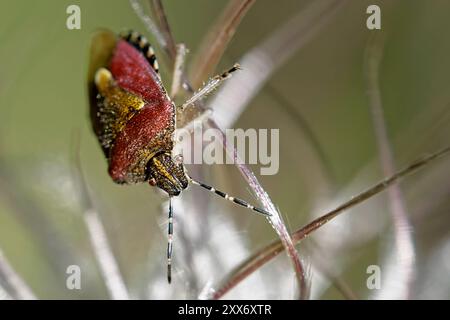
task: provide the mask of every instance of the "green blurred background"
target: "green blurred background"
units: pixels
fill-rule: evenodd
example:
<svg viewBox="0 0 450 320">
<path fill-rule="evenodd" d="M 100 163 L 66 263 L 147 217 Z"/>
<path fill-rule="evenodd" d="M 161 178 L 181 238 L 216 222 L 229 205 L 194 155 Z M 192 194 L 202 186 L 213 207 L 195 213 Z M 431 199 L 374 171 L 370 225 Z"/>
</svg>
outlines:
<svg viewBox="0 0 450 320">
<path fill-rule="evenodd" d="M 162 197 L 145 185 L 127 187 L 115 185 L 107 175 L 105 160 L 90 127 L 86 89 L 86 78 L 90 40 L 93 31 L 102 27 L 117 31 L 129 28 L 146 32 L 127 1 L 24 1 L 0 0 L 0 249 L 39 298 L 108 298 L 107 293 L 97 267 L 71 179 L 75 136 L 80 135 L 80 151 L 83 171 L 102 218 L 119 265 L 129 287 L 140 288 L 147 279 L 149 246 L 159 248 L 152 258 L 158 265 L 154 272 L 164 273 L 165 226 L 160 227 Z M 383 108 L 397 166 L 402 167 L 425 153 L 435 151 L 449 144 L 449 136 L 450 0 L 369 1 L 350 0 L 325 28 L 277 71 L 235 124 L 236 128 L 280 128 L 280 169 L 278 175 L 258 177 L 292 230 L 311 220 L 311 211 L 332 207 L 381 178 L 363 71 L 364 52 L 370 31 L 366 28 L 366 9 L 369 4 L 379 4 L 382 9 L 382 31 L 387 37 L 380 73 Z M 427 168 L 401 183 L 415 229 L 419 274 L 413 290 L 417 298 L 433 297 L 433 293 L 425 294 L 429 274 L 433 272 L 429 264 L 435 251 L 449 241 L 450 175 L 449 160 L 444 158 L 434 170 Z M 225 68 L 263 40 L 292 15 L 306 7 L 312 1 L 281 1 L 257 0 L 242 22 L 218 69 Z M 225 6 L 227 1 L 194 0 L 190 1 L 164 1 L 175 38 L 190 48 L 188 59 L 195 55 L 200 42 Z M 347 262 L 342 275 L 353 289 L 364 298 L 370 294 L 365 286 L 366 265 L 381 263 L 383 237 L 389 233 L 389 216 L 384 196 L 378 196 L 376 211 L 388 221 L 372 238 L 354 244 L 345 257 Z M 235 220 L 248 242 L 249 248 L 258 249 L 277 237 L 269 225 L 243 210 L 221 203 L 230 212 L 220 218 Z M 236 169 L 230 166 L 204 169 L 209 180 L 226 190 L 248 199 L 253 199 Z M 88 270 L 83 275 L 83 291 L 65 289 L 65 265 L 77 264 Z M 309 125 L 324 154 L 328 171 L 324 170 L 305 135 L 301 119 Z M 72 3 L 81 7 L 81 30 L 68 30 L 66 9 Z M 343 297 L 331 286 L 319 297 L 337 299 Z M 434 291 L 437 298 L 450 298 L 449 284 L 446 289 Z M 167 86 L 170 82 L 170 75 L 163 67 L 162 76 Z M 334 261 L 327 261 L 328 267 L 333 268 Z M 257 174 L 259 166 L 251 166 Z"/>
</svg>

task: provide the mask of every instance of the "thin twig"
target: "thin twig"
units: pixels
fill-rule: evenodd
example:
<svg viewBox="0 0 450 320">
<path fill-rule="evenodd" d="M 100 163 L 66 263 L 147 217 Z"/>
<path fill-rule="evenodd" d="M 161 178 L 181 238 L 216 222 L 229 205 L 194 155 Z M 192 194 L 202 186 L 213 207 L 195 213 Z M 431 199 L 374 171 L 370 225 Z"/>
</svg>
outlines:
<svg viewBox="0 0 450 320">
<path fill-rule="evenodd" d="M 83 219 L 89 233 L 89 238 L 106 287 L 111 298 L 117 300 L 122 300 L 129 299 L 129 294 L 113 252 L 108 242 L 107 235 L 98 213 L 94 206 L 85 180 L 82 171 L 79 150 L 79 141 L 76 141 L 76 149 L 74 168 L 74 181 L 76 181 L 78 188 L 80 200 L 83 210 Z"/>
<path fill-rule="evenodd" d="M 77 255 L 66 242 L 60 230 L 56 227 L 54 222 L 38 203 L 30 197 L 23 196 L 27 191 L 14 173 L 14 166 L 2 156 L 0 156 L 0 196 L 11 208 L 14 215 L 32 236 L 33 240 L 41 248 L 58 283 L 64 279 L 64 275 L 60 275 L 60 270 L 65 270 L 71 261 L 77 260 Z"/>
<path fill-rule="evenodd" d="M 176 43 L 172 34 L 168 20 L 161 0 L 149 0 L 151 11 L 155 13 L 157 27 L 165 40 L 165 46 L 164 48 L 170 60 L 174 61 L 176 56 Z"/>
<path fill-rule="evenodd" d="M 298 281 L 301 299 L 306 299 L 308 296 L 309 290 L 306 277 L 305 269 L 294 246 L 293 242 L 281 217 L 278 211 L 267 193 L 260 184 L 253 172 L 246 166 L 239 156 L 236 149 L 227 142 L 224 134 L 214 121 L 215 120 L 209 119 L 208 124 L 221 132 L 221 142 L 228 155 L 234 160 L 236 165 L 240 172 L 255 194 L 259 201 L 268 212 L 272 213 L 272 216 L 268 219 L 280 238 L 280 242 L 285 249 L 293 265 L 296 276 Z"/>
<path fill-rule="evenodd" d="M 316 219 L 310 223 L 294 232 L 291 236 L 295 244 L 298 243 L 320 227 L 348 209 L 361 203 L 386 189 L 395 183 L 400 179 L 414 172 L 428 164 L 432 161 L 437 159 L 450 152 L 450 146 L 414 162 L 410 165 L 355 196 L 346 202 Z M 247 277 L 257 270 L 284 250 L 281 241 L 275 241 L 257 252 L 234 269 L 222 282 L 218 284 L 212 298 L 217 300 Z"/>
<path fill-rule="evenodd" d="M 156 18 L 156 22 L 153 21 L 145 12 L 138 2 L 138 0 L 130 0 L 130 2 L 138 16 L 144 24 L 149 32 L 154 35 L 161 48 L 165 51 L 167 59 L 164 59 L 168 68 L 173 69 L 173 73 L 175 73 L 179 70 L 176 65 L 177 49 L 177 43 L 172 33 L 164 7 L 160 0 L 149 0 L 150 7 Z M 187 86 L 188 91 L 193 91 L 188 83 L 186 75 L 183 68 L 180 78 L 180 85 Z M 188 48 L 184 48 L 187 54 Z"/>
<path fill-rule="evenodd" d="M 392 175 L 395 171 L 395 162 L 385 122 L 379 83 L 379 74 L 380 66 L 383 56 L 384 42 L 385 40 L 383 34 L 375 33 L 369 40 L 367 45 L 365 59 L 365 68 L 368 97 L 378 149 L 379 158 L 384 176 Z M 404 281 L 405 286 L 399 298 L 408 299 L 410 296 L 410 289 L 414 277 L 415 269 L 415 250 L 412 235 L 412 226 L 409 220 L 408 215 L 402 191 L 399 184 L 395 184 L 388 190 L 389 206 L 392 217 L 395 236 L 395 251 L 398 256 L 398 272 L 396 272 L 396 278 L 401 277 Z"/>
<path fill-rule="evenodd" d="M 245 15 L 255 2 L 255 0 L 231 0 L 228 4 L 207 35 L 203 40 L 199 50 L 191 66 L 192 75 L 191 78 L 191 83 L 194 88 L 198 88 L 202 83 L 206 79 L 210 76 L 215 69 L 240 23 Z"/>
<path fill-rule="evenodd" d="M 214 120 L 210 120 L 210 125 L 218 129 L 223 127 L 227 128 L 233 123 L 273 72 L 279 67 L 303 45 L 309 41 L 330 19 L 346 1 L 333 1 L 328 0 L 315 2 L 309 7 L 291 19 L 261 44 L 244 56 L 242 62 L 246 71 L 234 77 L 241 80 L 227 82 L 212 101 L 210 105 L 217 113 L 218 125 Z M 284 224 L 274 205 L 252 172 L 240 161 L 236 161 L 239 170 L 266 210 L 275 213 L 271 221 L 281 240 L 287 251 L 288 256 L 291 260 L 298 279 L 301 298 L 305 298 L 308 292 L 307 280 L 305 278 L 305 270 Z M 229 146 L 226 141 L 222 139 L 223 146 L 227 153 L 232 159 L 236 159 L 238 153 Z"/>
<path fill-rule="evenodd" d="M 167 51 L 169 49 L 167 49 L 169 45 L 164 36 L 160 31 L 158 27 L 155 24 L 145 12 L 145 11 L 138 0 L 129 0 L 131 6 L 134 11 L 144 24 L 146 28 L 149 32 L 153 34 L 157 41 L 160 46 Z"/>
<path fill-rule="evenodd" d="M 196 86 L 195 81 L 199 83 L 204 80 L 215 67 L 226 48 L 242 18 L 254 2 L 252 1 L 232 1 L 217 22 L 215 27 L 205 39 L 197 61 L 198 61 L 191 70 L 195 70 L 194 87 Z M 269 221 L 276 231 L 286 249 L 289 258 L 291 259 L 299 286 L 300 294 L 300 298 L 304 299 L 307 298 L 309 290 L 303 265 L 293 244 L 286 227 L 274 205 L 267 193 L 263 188 L 251 170 L 240 160 L 236 149 L 228 144 L 221 129 L 214 120 L 210 119 L 207 123 L 212 127 L 218 129 L 222 134 L 221 142 L 228 156 L 234 160 L 238 169 L 265 209 L 273 214 Z"/>
<path fill-rule="evenodd" d="M 84 210 L 83 218 L 86 226 L 89 232 L 89 237 L 98 263 L 100 267 L 102 276 L 111 298 L 115 300 L 129 300 L 129 295 L 116 260 L 108 242 L 107 236 L 99 215 L 97 211 L 92 208 Z"/>
<path fill-rule="evenodd" d="M 218 91 L 214 98 L 210 102 L 210 106 L 215 110 L 215 118 L 221 128 L 229 128 L 238 118 L 252 99 L 260 90 L 276 70 L 277 70 L 300 49 L 304 46 L 320 32 L 332 19 L 335 15 L 347 2 L 346 0 L 317 0 L 289 20 L 271 34 L 268 38 L 245 54 L 239 61 L 244 70 L 235 76 L 232 81 L 224 84 Z"/>
<path fill-rule="evenodd" d="M 174 63 L 172 85 L 171 84 L 170 96 L 173 100 L 175 99 L 179 91 L 182 87 L 182 82 L 184 75 L 184 68 L 185 60 L 187 52 L 186 46 L 183 44 L 178 44 L 176 48 L 177 53 L 176 56 Z"/>
<path fill-rule="evenodd" d="M 27 284 L 13 268 L 7 260 L 1 250 L 0 252 L 0 278 L 4 280 L 4 281 L 8 287 L 9 291 L 7 292 L 13 299 L 28 300 L 35 300 L 36 296 L 28 286 Z"/>
<path fill-rule="evenodd" d="M 13 298 L 1 284 L 0 286 L 0 301 L 3 300 L 13 300 Z"/>
</svg>

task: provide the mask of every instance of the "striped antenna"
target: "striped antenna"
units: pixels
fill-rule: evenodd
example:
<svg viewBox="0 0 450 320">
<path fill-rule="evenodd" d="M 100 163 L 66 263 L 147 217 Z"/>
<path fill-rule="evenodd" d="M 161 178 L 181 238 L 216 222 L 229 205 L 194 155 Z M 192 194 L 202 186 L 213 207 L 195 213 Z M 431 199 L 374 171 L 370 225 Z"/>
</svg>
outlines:
<svg viewBox="0 0 450 320">
<path fill-rule="evenodd" d="M 263 209 L 256 207 L 241 199 L 230 196 L 227 194 L 210 186 L 203 183 L 195 180 L 188 176 L 190 182 L 218 195 L 223 198 L 243 207 L 250 209 L 259 214 L 263 215 L 267 217 L 272 215 L 271 213 Z"/>
<path fill-rule="evenodd" d="M 171 282 L 172 274 L 172 270 L 171 265 L 172 259 L 173 243 L 172 245 L 173 239 L 173 214 L 172 197 L 170 197 L 169 200 L 169 206 L 168 227 L 168 236 L 167 257 L 167 278 L 169 285 Z"/>
</svg>

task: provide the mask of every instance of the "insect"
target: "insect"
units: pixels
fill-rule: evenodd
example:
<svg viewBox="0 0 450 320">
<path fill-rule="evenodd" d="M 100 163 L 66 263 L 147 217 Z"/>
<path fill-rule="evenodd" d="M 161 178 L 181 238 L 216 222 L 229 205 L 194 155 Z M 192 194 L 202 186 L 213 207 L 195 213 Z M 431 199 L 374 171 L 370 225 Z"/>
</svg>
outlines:
<svg viewBox="0 0 450 320">
<path fill-rule="evenodd" d="M 94 35 L 91 46 L 88 85 L 90 105 L 90 116 L 93 128 L 106 158 L 108 162 L 108 172 L 114 182 L 121 184 L 132 184 L 146 182 L 165 191 L 169 198 L 167 261 L 167 280 L 171 282 L 173 219 L 172 197 L 177 196 L 191 184 L 197 185 L 227 200 L 266 216 L 272 215 L 264 209 L 255 207 L 243 200 L 236 198 L 194 179 L 187 174 L 184 164 L 173 155 L 177 108 L 183 109 L 204 97 L 240 67 L 237 65 L 220 75 L 213 77 L 184 104 L 177 107 L 168 95 L 159 75 L 159 68 L 155 53 L 145 37 L 134 31 L 125 32 L 117 35 L 107 30 L 101 30 Z"/>
</svg>

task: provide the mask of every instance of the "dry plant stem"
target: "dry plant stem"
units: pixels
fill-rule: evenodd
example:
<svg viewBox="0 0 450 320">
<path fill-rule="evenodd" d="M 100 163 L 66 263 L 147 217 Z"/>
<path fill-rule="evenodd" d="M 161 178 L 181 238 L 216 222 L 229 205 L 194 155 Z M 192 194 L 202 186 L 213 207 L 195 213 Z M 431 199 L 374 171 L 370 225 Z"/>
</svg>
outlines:
<svg viewBox="0 0 450 320">
<path fill-rule="evenodd" d="M 268 38 L 245 54 L 239 61 L 245 72 L 236 75 L 234 79 L 220 88 L 218 92 L 212 100 L 210 105 L 215 111 L 216 118 L 219 126 L 223 128 L 230 128 L 250 102 L 272 75 L 277 70 L 300 49 L 304 46 L 320 32 L 332 19 L 335 15 L 347 2 L 346 0 L 316 0 L 305 9 L 302 10 L 276 30 L 270 34 Z"/>
<path fill-rule="evenodd" d="M 55 277 L 57 282 L 65 281 L 65 275 L 60 273 L 61 270 L 65 270 L 72 261 L 77 260 L 77 256 L 70 247 L 53 221 L 37 202 L 30 197 L 24 197 L 28 190 L 20 182 L 14 174 L 14 168 L 4 157 L 0 156 L 0 198 L 6 202 L 10 207 L 15 217 L 28 231 L 32 236 L 35 242 L 43 251 Z"/>
<path fill-rule="evenodd" d="M 169 65 L 166 67 L 173 68 L 175 72 L 177 69 L 176 65 L 177 51 L 177 44 L 171 30 L 162 2 L 158 0 L 149 0 L 150 7 L 156 18 L 156 24 L 148 17 L 142 9 L 142 7 L 139 7 L 139 12 L 135 10 L 141 20 L 147 26 L 147 30 L 154 35 L 159 44 L 165 51 L 167 58 L 166 63 Z M 180 85 L 186 85 L 190 90 L 187 91 L 193 91 L 187 82 L 187 78 L 183 69 L 179 78 Z M 185 51 L 188 51 L 188 48 L 184 48 Z M 150 20 L 150 23 L 146 22 Z M 129 0 L 134 1 L 136 0 Z"/>
<path fill-rule="evenodd" d="M 296 16 L 274 33 L 259 47 L 247 54 L 242 61 L 248 72 L 234 78 L 242 81 L 230 82 L 223 86 L 221 92 L 213 99 L 211 106 L 220 114 L 217 118 L 220 122 L 218 126 L 214 121 L 210 120 L 210 124 L 215 128 L 230 127 L 239 115 L 273 72 L 305 43 L 311 39 L 329 20 L 339 6 L 337 1 L 326 1 L 316 2 L 310 7 Z M 238 162 L 237 166 L 241 173 L 257 196 L 260 201 L 268 211 L 277 213 L 271 220 L 273 226 L 277 232 L 293 264 L 299 284 L 300 298 L 306 298 L 309 291 L 305 277 L 304 268 L 285 226 L 270 199 L 253 174 L 242 162 Z M 227 153 L 232 159 L 236 159 L 237 155 L 236 150 L 232 150 L 223 138 L 222 142 Z M 260 74 L 260 69 L 265 70 Z M 198 59 L 204 59 L 201 55 Z M 317 18 L 318 22 L 314 23 Z"/>
<path fill-rule="evenodd" d="M 165 40 L 166 45 L 164 49 L 165 49 L 168 56 L 169 56 L 170 60 L 174 61 L 177 53 L 176 47 L 176 43 L 173 38 L 169 23 L 162 4 L 161 0 L 149 0 L 151 10 L 154 14 L 156 19 L 157 27 Z"/>
<path fill-rule="evenodd" d="M 186 46 L 183 44 L 178 44 L 177 47 L 176 51 L 177 51 L 175 60 L 174 61 L 173 76 L 170 94 L 171 99 L 174 100 L 182 86 L 181 87 L 184 72 L 185 56 L 186 58 L 187 51 Z"/>
<path fill-rule="evenodd" d="M 164 36 L 160 31 L 160 30 L 150 18 L 150 17 L 146 15 L 145 11 L 138 0 L 129 0 L 129 2 L 132 8 L 136 14 L 144 24 L 147 29 L 148 30 L 153 34 L 159 44 L 164 50 L 168 51 L 168 49 L 169 45 Z"/>
<path fill-rule="evenodd" d="M 254 1 L 236 1 L 232 0 L 229 4 L 227 8 L 219 19 L 210 33 L 205 39 L 191 70 L 195 70 L 193 81 L 193 86 L 198 87 L 203 80 L 213 71 L 222 56 L 238 25 Z M 300 298 L 307 298 L 309 290 L 306 282 L 304 269 L 299 257 L 290 237 L 285 225 L 282 221 L 280 216 L 273 203 L 252 172 L 242 161 L 235 161 L 237 167 L 265 209 L 273 214 L 270 221 L 284 245 L 293 264 L 296 275 L 298 280 L 300 292 Z M 222 136 L 222 144 L 228 155 L 233 159 L 238 160 L 237 151 L 228 144 Z M 209 125 L 220 130 L 214 120 L 209 119 Z"/>
<path fill-rule="evenodd" d="M 0 171 L 0 198 L 4 199 L 9 205 L 13 211 L 15 216 L 20 222 L 29 232 L 38 246 L 42 248 L 44 254 L 48 260 L 52 271 L 56 273 L 61 270 L 65 270 L 68 265 L 76 258 L 71 252 L 70 248 L 63 239 L 62 235 L 45 213 L 33 200 L 22 196 L 25 192 L 21 186 L 15 181 L 10 178 L 14 177 L 4 177 Z"/>
<path fill-rule="evenodd" d="M 293 242 L 281 217 L 275 206 L 267 193 L 263 188 L 253 173 L 243 162 L 239 157 L 237 150 L 229 145 L 226 140 L 224 133 L 220 131 L 222 135 L 222 144 L 228 155 L 230 157 L 235 161 L 236 165 L 244 178 L 262 205 L 264 209 L 272 213 L 272 216 L 268 219 L 280 238 L 280 243 L 286 250 L 288 255 L 293 265 L 298 282 L 300 293 L 300 299 L 307 299 L 309 291 L 305 275 L 305 270 L 296 250 L 294 246 Z M 211 119 L 207 122 L 210 126 L 216 129 L 221 130 L 214 121 Z"/>
<path fill-rule="evenodd" d="M 223 11 L 221 15 L 217 20 L 211 30 L 203 40 L 196 58 L 192 64 L 191 67 L 192 72 L 191 83 L 194 88 L 198 88 L 202 83 L 206 79 L 213 73 L 235 32 L 244 16 L 255 2 L 255 0 L 231 0 Z"/>
<path fill-rule="evenodd" d="M 190 271 L 187 275 L 187 299 L 195 299 L 199 291 L 199 282 L 197 274 L 193 272 L 194 268 L 194 261 L 193 252 L 195 249 L 192 241 L 186 231 L 181 224 L 178 220 L 178 238 L 180 242 L 182 242 L 186 249 L 182 251 L 183 257 L 184 262 Z"/>
<path fill-rule="evenodd" d="M 119 269 L 118 264 L 108 242 L 106 232 L 100 218 L 99 214 L 95 208 L 91 199 L 87 185 L 82 172 L 79 151 L 80 150 L 78 140 L 74 149 L 78 151 L 75 157 L 75 165 L 74 180 L 77 184 L 79 197 L 83 212 L 83 219 L 88 230 L 90 242 L 91 244 L 104 281 L 110 297 L 115 300 L 122 300 L 129 299 L 128 291 Z"/>
<path fill-rule="evenodd" d="M 8 288 L 8 293 L 10 297 L 14 299 L 27 300 L 34 300 L 37 298 L 32 291 L 25 282 L 13 268 L 7 260 L 3 254 L 0 250 L 0 278 L 4 279 L 5 282 Z"/>
<path fill-rule="evenodd" d="M 294 232 L 291 236 L 295 244 L 299 243 L 303 239 L 322 226 L 346 210 L 359 204 L 390 187 L 400 179 L 414 172 L 428 164 L 432 161 L 437 159 L 450 152 L 450 146 L 414 162 L 410 165 L 355 196 L 343 204 L 314 220 L 310 223 Z M 212 297 L 214 299 L 220 298 L 243 280 L 272 259 L 284 250 L 283 244 L 279 241 L 275 241 L 264 248 L 260 250 L 237 267 L 218 285 Z"/>
<path fill-rule="evenodd" d="M 13 300 L 13 297 L 8 293 L 4 287 L 0 285 L 0 300 Z"/>
<path fill-rule="evenodd" d="M 117 262 L 111 249 L 108 242 L 107 236 L 98 213 L 92 208 L 88 209 L 85 209 L 83 217 L 87 228 L 88 228 L 90 240 L 92 246 L 98 263 L 100 267 L 102 276 L 105 282 L 105 284 L 111 298 L 117 300 L 128 300 L 129 298 L 128 292 L 119 270 Z"/>
<path fill-rule="evenodd" d="M 384 44 L 384 35 L 376 33 L 369 40 L 366 50 L 365 63 L 365 67 L 367 90 L 377 144 L 379 154 L 379 158 L 384 176 L 392 175 L 395 171 L 395 163 L 385 123 L 380 89 L 379 84 L 379 72 L 383 54 Z M 412 227 L 408 215 L 402 191 L 401 190 L 399 184 L 394 184 L 388 191 L 389 206 L 393 221 L 395 240 L 396 252 L 398 256 L 399 272 L 405 278 L 406 284 L 405 290 L 399 298 L 406 299 L 410 298 L 410 289 L 414 277 L 415 269 L 415 250 L 412 235 Z"/>
</svg>

